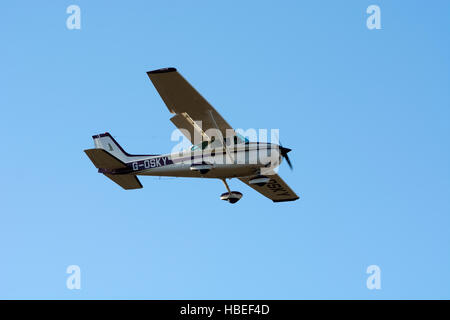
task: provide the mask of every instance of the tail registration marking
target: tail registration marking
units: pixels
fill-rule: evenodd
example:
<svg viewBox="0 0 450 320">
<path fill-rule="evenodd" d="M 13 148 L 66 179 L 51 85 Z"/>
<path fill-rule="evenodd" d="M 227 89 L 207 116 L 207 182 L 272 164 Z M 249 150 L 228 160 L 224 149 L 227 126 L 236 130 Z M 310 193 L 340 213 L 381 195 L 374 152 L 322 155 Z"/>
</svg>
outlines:
<svg viewBox="0 0 450 320">
<path fill-rule="evenodd" d="M 173 164 L 173 161 L 168 158 L 167 156 L 162 156 L 164 157 L 161 157 L 136 161 L 132 163 L 132 167 L 134 171 L 159 167 L 165 166 L 171 164 Z"/>
</svg>

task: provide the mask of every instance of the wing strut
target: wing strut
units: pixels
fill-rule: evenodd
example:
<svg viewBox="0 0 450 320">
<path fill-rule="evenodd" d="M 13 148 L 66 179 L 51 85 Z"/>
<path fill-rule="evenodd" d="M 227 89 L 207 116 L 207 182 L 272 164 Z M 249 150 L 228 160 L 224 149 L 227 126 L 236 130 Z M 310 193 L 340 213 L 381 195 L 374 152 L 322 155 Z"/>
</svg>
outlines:
<svg viewBox="0 0 450 320">
<path fill-rule="evenodd" d="M 225 137 L 223 137 L 222 136 L 221 143 L 227 154 L 232 162 L 234 162 L 234 160 L 230 152 L 229 152 L 228 148 L 224 142 Z M 214 125 L 216 129 L 220 132 L 221 132 L 215 120 L 211 110 L 208 110 L 209 114 Z M 225 180 L 224 183 L 226 183 Z"/>
</svg>

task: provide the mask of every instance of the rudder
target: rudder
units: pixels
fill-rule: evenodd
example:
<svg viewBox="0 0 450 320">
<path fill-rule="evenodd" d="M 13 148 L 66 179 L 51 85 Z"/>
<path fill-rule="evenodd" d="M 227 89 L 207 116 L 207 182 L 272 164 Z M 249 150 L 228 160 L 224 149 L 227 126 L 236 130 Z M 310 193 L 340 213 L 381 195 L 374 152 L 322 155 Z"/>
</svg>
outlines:
<svg viewBox="0 0 450 320">
<path fill-rule="evenodd" d="M 112 155 L 118 159 L 123 162 L 127 162 L 129 157 L 132 156 L 125 152 L 125 151 L 117 142 L 108 132 L 105 133 L 92 136 L 94 140 L 94 143 L 96 148 L 105 150 Z"/>
</svg>

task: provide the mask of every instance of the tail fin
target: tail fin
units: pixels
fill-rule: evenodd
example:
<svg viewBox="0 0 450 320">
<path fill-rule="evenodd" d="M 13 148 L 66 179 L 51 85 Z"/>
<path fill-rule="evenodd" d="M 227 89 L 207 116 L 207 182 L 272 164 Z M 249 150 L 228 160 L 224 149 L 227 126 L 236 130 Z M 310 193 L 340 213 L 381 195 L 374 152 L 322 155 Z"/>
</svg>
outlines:
<svg viewBox="0 0 450 320">
<path fill-rule="evenodd" d="M 132 161 L 132 158 L 137 156 L 126 153 L 123 149 L 109 133 L 105 133 L 93 136 L 95 147 L 94 149 L 85 150 L 85 152 L 93 163 L 99 170 L 102 173 L 107 177 L 125 189 L 135 189 L 142 188 L 142 185 L 136 176 L 131 174 L 123 174 L 111 172 L 111 171 L 123 169 L 127 168 L 126 162 Z"/>
<path fill-rule="evenodd" d="M 111 135 L 107 132 L 105 133 L 93 136 L 93 137 L 95 145 L 96 148 L 105 150 L 112 155 L 123 162 L 128 162 L 131 155 L 125 152 L 124 150 Z"/>
</svg>

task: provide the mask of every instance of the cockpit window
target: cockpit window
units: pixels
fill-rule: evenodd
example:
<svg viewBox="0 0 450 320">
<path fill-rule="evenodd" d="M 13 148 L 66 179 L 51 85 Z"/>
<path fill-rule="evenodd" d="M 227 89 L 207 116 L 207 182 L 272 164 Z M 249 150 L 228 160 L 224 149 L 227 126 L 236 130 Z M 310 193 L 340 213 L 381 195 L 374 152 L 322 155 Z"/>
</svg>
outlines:
<svg viewBox="0 0 450 320">
<path fill-rule="evenodd" d="M 238 133 L 237 132 L 235 138 L 236 138 L 236 137 L 240 139 L 240 141 L 236 141 L 236 139 L 235 140 L 235 143 L 242 143 L 249 144 L 249 139 L 245 137 Z"/>
<path fill-rule="evenodd" d="M 215 148 L 220 147 L 221 143 L 220 142 L 214 143 L 216 140 L 214 136 L 213 136 L 210 141 L 204 141 L 201 143 L 194 145 L 191 147 L 191 151 L 199 150 L 199 149 L 203 150 L 207 148 L 209 146 L 213 148 Z M 236 146 L 236 144 L 241 144 L 246 143 L 244 144 L 249 144 L 249 140 L 245 137 L 243 136 L 238 133 L 236 133 L 236 135 L 231 139 L 229 138 L 225 139 L 225 144 L 230 147 L 232 140 Z"/>
<path fill-rule="evenodd" d="M 208 147 L 209 141 L 203 141 L 202 143 L 195 145 L 191 147 L 191 151 L 197 150 L 201 148 L 201 150 L 203 150 Z"/>
</svg>

